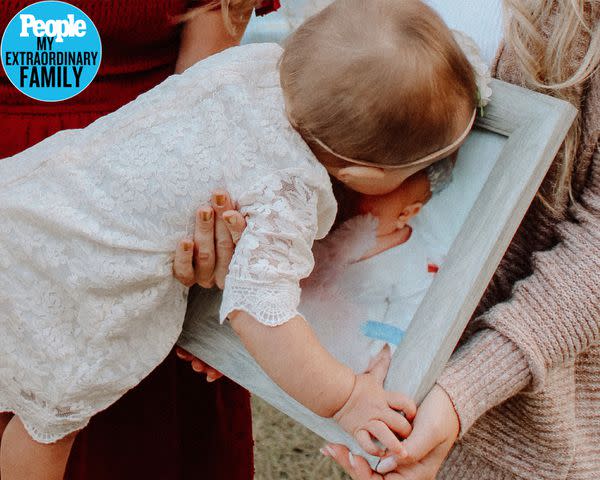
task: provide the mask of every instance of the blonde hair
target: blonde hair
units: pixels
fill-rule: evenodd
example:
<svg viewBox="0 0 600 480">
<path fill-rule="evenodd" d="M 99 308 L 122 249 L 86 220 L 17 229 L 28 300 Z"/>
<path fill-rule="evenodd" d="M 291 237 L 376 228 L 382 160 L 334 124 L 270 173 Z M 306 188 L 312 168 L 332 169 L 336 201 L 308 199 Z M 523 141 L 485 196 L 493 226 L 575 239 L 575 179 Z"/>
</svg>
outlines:
<svg viewBox="0 0 600 480">
<path fill-rule="evenodd" d="M 600 4 L 597 0 L 504 0 L 506 27 L 505 43 L 514 53 L 523 81 L 528 87 L 565 100 L 580 108 L 579 101 L 584 83 L 594 73 L 600 62 L 600 25 L 590 23 L 590 19 L 596 18 Z M 567 136 L 560 152 L 553 183 L 548 190 L 539 195 L 543 203 L 553 211 L 559 210 L 562 203 L 572 195 L 572 181 L 575 159 L 580 141 L 583 120 L 580 114 Z"/>
<path fill-rule="evenodd" d="M 337 0 L 318 14 L 307 20 L 287 41 L 280 65 L 281 82 L 291 122 L 307 141 L 317 139 L 337 153 L 346 157 L 383 164 L 403 164 L 437 150 L 451 143 L 456 135 L 456 121 L 470 116 L 476 104 L 476 84 L 473 70 L 448 28 L 433 10 L 418 0 Z"/>
<path fill-rule="evenodd" d="M 222 13 L 224 23 L 227 30 L 231 35 L 237 35 L 240 25 L 245 25 L 252 13 L 254 9 L 261 5 L 261 0 L 211 0 L 200 6 L 192 8 L 187 12 L 181 16 L 177 17 L 177 21 L 183 22 L 188 21 L 205 12 L 220 9 Z"/>
</svg>

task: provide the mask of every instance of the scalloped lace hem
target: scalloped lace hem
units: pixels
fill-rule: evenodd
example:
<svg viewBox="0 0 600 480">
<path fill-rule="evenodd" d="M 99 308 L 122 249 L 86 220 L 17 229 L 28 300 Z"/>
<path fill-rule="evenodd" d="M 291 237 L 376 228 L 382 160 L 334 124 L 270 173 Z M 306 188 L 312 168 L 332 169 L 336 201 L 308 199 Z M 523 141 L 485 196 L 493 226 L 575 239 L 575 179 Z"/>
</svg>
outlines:
<svg viewBox="0 0 600 480">
<path fill-rule="evenodd" d="M 302 316 L 298 311 L 301 290 L 298 285 L 290 284 L 272 285 L 266 286 L 251 280 L 239 280 L 227 279 L 220 312 L 220 324 L 224 322 L 230 313 L 236 310 L 244 311 L 266 326 L 277 326 L 285 323 L 296 316 Z"/>
<path fill-rule="evenodd" d="M 89 423 L 89 419 L 83 421 L 73 422 L 60 428 L 40 428 L 37 426 L 39 422 L 32 421 L 29 415 L 23 415 L 23 412 L 18 409 L 2 404 L 0 404 L 0 413 L 11 413 L 19 417 L 30 437 L 38 443 L 47 444 L 54 443 L 72 433 L 83 429 Z M 46 427 L 49 427 L 51 419 L 47 419 Z M 59 421 L 64 424 L 65 422 L 63 418 Z"/>
</svg>

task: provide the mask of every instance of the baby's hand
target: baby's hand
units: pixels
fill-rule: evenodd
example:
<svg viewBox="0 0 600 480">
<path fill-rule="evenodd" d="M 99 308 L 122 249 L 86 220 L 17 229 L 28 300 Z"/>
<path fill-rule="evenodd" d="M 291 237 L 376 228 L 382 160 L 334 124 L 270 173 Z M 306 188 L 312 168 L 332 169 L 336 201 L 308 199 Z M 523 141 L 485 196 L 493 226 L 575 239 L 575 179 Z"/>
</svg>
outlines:
<svg viewBox="0 0 600 480">
<path fill-rule="evenodd" d="M 376 439 L 390 452 L 398 452 L 402 449 L 400 441 L 394 432 L 405 438 L 411 433 L 412 428 L 410 424 L 416 413 L 416 406 L 414 402 L 403 394 L 384 391 L 383 385 L 391 360 L 390 349 L 386 347 L 375 364 L 365 373 L 357 376 L 353 390 L 348 400 L 340 410 L 333 417 L 344 430 L 351 434 L 366 452 L 375 456 L 382 456 L 386 453 L 372 441 Z"/>
</svg>

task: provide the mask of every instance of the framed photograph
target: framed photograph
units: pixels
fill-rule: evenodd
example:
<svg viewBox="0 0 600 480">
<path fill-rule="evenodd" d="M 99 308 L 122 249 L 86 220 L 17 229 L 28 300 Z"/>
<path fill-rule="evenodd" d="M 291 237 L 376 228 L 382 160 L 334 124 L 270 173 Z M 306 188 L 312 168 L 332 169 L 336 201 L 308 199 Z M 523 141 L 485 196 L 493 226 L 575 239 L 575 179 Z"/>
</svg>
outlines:
<svg viewBox="0 0 600 480">
<path fill-rule="evenodd" d="M 381 268 L 395 287 L 386 298 L 372 301 L 385 303 L 379 321 L 400 334 L 386 382 L 386 389 L 400 391 L 420 401 L 433 385 L 451 354 L 541 183 L 575 117 L 576 109 L 566 102 L 499 81 L 493 80 L 493 97 L 459 154 L 452 180 L 447 188 L 432 198 L 415 219 L 414 230 L 422 229 L 434 235 L 437 258 L 427 267 L 432 280 L 422 286 L 418 302 L 408 309 L 408 297 L 402 293 L 412 285 L 411 262 L 402 262 L 410 243 L 398 246 L 381 254 L 386 256 Z M 229 326 L 218 323 L 219 292 L 194 288 L 190 294 L 187 318 L 179 344 L 236 382 L 329 441 L 348 445 L 356 452 L 361 452 L 353 440 L 331 420 L 317 416 L 283 392 L 261 369 L 247 352 Z M 332 347 L 348 351 L 353 359 L 354 342 L 345 335 L 339 335 L 339 344 Z M 355 271 L 368 284 L 370 269 L 361 267 Z M 327 318 L 313 319 L 326 325 Z M 378 262 L 376 256 L 364 262 Z"/>
</svg>

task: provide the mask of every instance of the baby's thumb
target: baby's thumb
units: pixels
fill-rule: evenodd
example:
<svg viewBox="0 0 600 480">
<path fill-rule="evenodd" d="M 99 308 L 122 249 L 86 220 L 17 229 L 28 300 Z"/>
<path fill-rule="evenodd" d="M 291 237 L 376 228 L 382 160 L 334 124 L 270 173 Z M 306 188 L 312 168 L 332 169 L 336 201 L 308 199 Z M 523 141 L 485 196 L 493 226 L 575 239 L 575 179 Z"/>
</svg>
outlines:
<svg viewBox="0 0 600 480">
<path fill-rule="evenodd" d="M 388 372 L 391 361 L 391 351 L 389 345 L 386 344 L 379 354 L 374 358 L 368 371 L 368 373 L 372 374 L 379 384 L 383 385 Z"/>
</svg>

